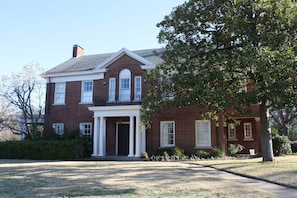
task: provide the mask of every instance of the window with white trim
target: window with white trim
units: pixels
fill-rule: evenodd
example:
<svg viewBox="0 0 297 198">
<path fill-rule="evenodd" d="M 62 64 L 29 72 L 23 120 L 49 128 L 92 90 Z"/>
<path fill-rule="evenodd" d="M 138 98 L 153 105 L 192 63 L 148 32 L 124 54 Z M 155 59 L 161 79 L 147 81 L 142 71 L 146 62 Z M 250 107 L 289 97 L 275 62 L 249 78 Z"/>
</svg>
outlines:
<svg viewBox="0 0 297 198">
<path fill-rule="evenodd" d="M 173 100 L 174 98 L 173 93 L 170 91 L 168 90 L 172 89 L 173 85 L 170 78 L 166 78 L 165 81 L 165 85 L 164 83 L 162 89 L 161 87 L 162 92 L 162 96 L 163 100 Z"/>
<path fill-rule="evenodd" d="M 134 90 L 134 101 L 141 101 L 141 84 L 142 86 L 141 79 L 142 79 L 141 76 L 136 76 L 135 78 L 134 85 L 135 83 Z"/>
<path fill-rule="evenodd" d="M 131 80 L 131 74 L 130 70 L 126 69 L 122 69 L 120 73 L 119 92 L 119 100 L 122 101 L 130 101 L 131 99 L 130 95 L 131 93 L 131 88 L 130 84 Z"/>
<path fill-rule="evenodd" d="M 92 123 L 80 123 L 80 133 L 82 137 L 84 137 L 91 138 L 92 136 Z"/>
<path fill-rule="evenodd" d="M 81 103 L 92 103 L 93 99 L 93 81 L 82 81 L 82 85 L 81 98 Z"/>
<path fill-rule="evenodd" d="M 65 82 L 61 82 L 59 83 L 55 83 L 55 91 L 54 100 L 54 104 L 65 104 L 65 96 L 66 88 L 66 84 Z"/>
<path fill-rule="evenodd" d="M 53 128 L 54 132 L 58 135 L 63 135 L 64 133 L 64 123 L 53 123 Z"/>
<path fill-rule="evenodd" d="M 236 124 L 234 123 L 228 123 L 228 139 L 231 140 L 236 140 Z"/>
<path fill-rule="evenodd" d="M 244 139 L 247 139 L 245 140 L 249 139 L 253 139 L 252 134 L 252 124 L 250 123 L 244 123 Z"/>
<path fill-rule="evenodd" d="M 114 78 L 109 78 L 109 92 L 108 101 L 111 102 L 115 102 L 116 85 L 116 79 Z"/>
<path fill-rule="evenodd" d="M 175 145 L 175 122 L 173 121 L 161 121 L 160 124 L 160 146 L 163 147 L 171 147 Z"/>
<path fill-rule="evenodd" d="M 211 136 L 210 121 L 208 120 L 196 120 L 195 122 L 196 140 L 196 147 L 211 147 Z"/>
</svg>

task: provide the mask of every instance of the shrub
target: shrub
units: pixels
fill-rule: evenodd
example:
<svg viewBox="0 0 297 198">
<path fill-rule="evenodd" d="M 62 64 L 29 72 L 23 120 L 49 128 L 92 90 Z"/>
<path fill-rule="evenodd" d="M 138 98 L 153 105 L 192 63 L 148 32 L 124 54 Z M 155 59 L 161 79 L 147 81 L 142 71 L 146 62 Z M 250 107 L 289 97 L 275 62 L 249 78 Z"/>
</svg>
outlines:
<svg viewBox="0 0 297 198">
<path fill-rule="evenodd" d="M 245 147 L 239 144 L 230 144 L 227 150 L 227 154 L 231 156 L 235 156 L 241 152 L 243 150 L 244 150 Z"/>
<path fill-rule="evenodd" d="M 143 151 L 141 154 L 141 158 L 148 159 L 149 159 L 149 156 L 147 152 Z"/>
<path fill-rule="evenodd" d="M 165 148 L 159 149 L 151 155 L 150 159 L 154 161 L 169 160 L 167 159 L 178 160 L 183 160 L 187 158 L 187 157 L 184 153 L 184 151 L 177 147 L 172 147 L 174 148 Z"/>
<path fill-rule="evenodd" d="M 219 149 L 216 148 L 214 149 L 210 152 L 210 156 L 215 158 L 219 158 L 223 157 L 223 151 Z"/>
<path fill-rule="evenodd" d="M 291 142 L 291 149 L 293 153 L 297 153 L 297 141 L 293 142 Z"/>
<path fill-rule="evenodd" d="M 277 134 L 274 134 L 272 137 L 273 149 L 274 155 L 279 156 L 283 154 L 288 154 L 292 153 L 290 142 L 290 141 L 287 136 L 281 136 Z"/>
<path fill-rule="evenodd" d="M 210 153 L 207 152 L 203 150 L 199 150 L 196 152 L 196 156 L 200 158 L 206 159 L 210 157 Z"/>
<path fill-rule="evenodd" d="M 20 159 L 43 160 L 68 160 L 79 159 L 87 157 L 90 157 L 92 150 L 92 144 L 91 140 L 77 139 L 79 140 L 63 140 L 65 141 L 57 140 L 48 140 L 28 141 L 30 140 L 24 141 L 16 141 L 0 142 L 0 158 L 5 159 Z"/>
</svg>

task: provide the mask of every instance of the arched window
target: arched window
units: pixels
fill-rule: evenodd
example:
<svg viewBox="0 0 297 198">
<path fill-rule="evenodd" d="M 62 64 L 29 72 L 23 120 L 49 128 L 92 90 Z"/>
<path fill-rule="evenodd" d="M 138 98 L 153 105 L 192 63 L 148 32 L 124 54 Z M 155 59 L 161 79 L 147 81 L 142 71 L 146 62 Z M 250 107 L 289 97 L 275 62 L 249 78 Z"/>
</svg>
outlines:
<svg viewBox="0 0 297 198">
<path fill-rule="evenodd" d="M 126 69 L 124 69 L 120 71 L 119 78 L 120 78 L 119 83 L 119 100 L 122 101 L 130 101 L 131 99 L 130 94 L 131 96 L 131 74 L 130 70 Z"/>
</svg>

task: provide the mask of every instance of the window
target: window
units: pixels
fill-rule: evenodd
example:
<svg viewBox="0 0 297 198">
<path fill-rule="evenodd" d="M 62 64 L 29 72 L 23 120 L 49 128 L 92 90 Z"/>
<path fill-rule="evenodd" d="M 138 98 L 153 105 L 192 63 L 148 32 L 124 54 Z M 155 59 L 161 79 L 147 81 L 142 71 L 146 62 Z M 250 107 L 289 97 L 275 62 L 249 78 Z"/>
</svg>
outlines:
<svg viewBox="0 0 297 198">
<path fill-rule="evenodd" d="M 231 140 L 236 140 L 236 124 L 234 123 L 228 123 L 228 139 Z"/>
<path fill-rule="evenodd" d="M 130 82 L 131 74 L 130 70 L 126 69 L 123 69 L 120 73 L 120 83 L 119 88 L 120 86 L 119 95 L 119 100 L 122 101 L 129 101 L 131 100 L 130 95 Z"/>
<path fill-rule="evenodd" d="M 84 137 L 91 138 L 92 136 L 92 124 L 90 123 L 80 123 L 80 133 L 82 137 Z"/>
<path fill-rule="evenodd" d="M 54 122 L 53 127 L 54 130 L 57 135 L 63 135 L 64 133 L 64 123 L 55 123 Z"/>
<path fill-rule="evenodd" d="M 240 79 L 240 83 L 239 92 L 247 92 L 247 80 L 245 79 L 241 80 Z"/>
<path fill-rule="evenodd" d="M 115 98 L 116 84 L 116 79 L 114 78 L 110 78 L 109 81 L 109 96 L 108 101 L 111 102 L 115 102 Z"/>
<path fill-rule="evenodd" d="M 171 147 L 175 145 L 175 125 L 174 121 L 164 121 L 160 122 L 160 143 L 161 147 Z"/>
<path fill-rule="evenodd" d="M 55 86 L 55 93 L 54 104 L 65 104 L 65 97 L 66 87 L 66 83 L 64 82 L 62 83 L 56 83 Z"/>
<path fill-rule="evenodd" d="M 135 80 L 134 84 L 135 82 L 134 93 L 134 100 L 137 101 L 141 101 L 141 76 L 137 76 L 136 75 Z"/>
<path fill-rule="evenodd" d="M 93 82 L 91 81 L 83 81 L 82 84 L 81 99 L 81 103 L 92 103 L 93 99 Z"/>
<path fill-rule="evenodd" d="M 208 120 L 196 120 L 196 124 L 195 128 L 196 132 L 196 147 L 211 147 L 211 136 L 210 125 L 210 121 Z"/>
<path fill-rule="evenodd" d="M 252 124 L 250 123 L 244 123 L 244 139 L 246 140 L 253 139 L 252 136 Z"/>
<path fill-rule="evenodd" d="M 170 78 L 166 78 L 168 79 L 165 79 L 165 85 L 163 85 L 162 90 L 162 98 L 165 100 L 173 100 L 174 98 L 173 93 L 171 91 L 167 91 L 171 89 L 172 89 L 173 85 L 171 82 Z"/>
</svg>

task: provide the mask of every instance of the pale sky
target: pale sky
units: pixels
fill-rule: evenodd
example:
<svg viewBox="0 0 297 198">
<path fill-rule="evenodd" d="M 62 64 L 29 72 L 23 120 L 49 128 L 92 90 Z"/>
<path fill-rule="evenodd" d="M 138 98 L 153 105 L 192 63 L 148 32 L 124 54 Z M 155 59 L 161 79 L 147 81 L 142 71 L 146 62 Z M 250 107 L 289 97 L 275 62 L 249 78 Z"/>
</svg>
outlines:
<svg viewBox="0 0 297 198">
<path fill-rule="evenodd" d="M 50 0 L 46 1 L 38 0 L 3 0 L 0 4 L 0 75 L 16 72 L 22 69 L 24 65 L 32 63 L 39 63 L 41 67 L 47 70 L 71 58 L 73 45 L 78 44 L 85 49 L 85 54 L 96 54 L 112 52 L 116 52 L 124 47 L 130 50 L 135 50 L 156 48 L 163 47 L 158 43 L 157 36 L 160 30 L 156 26 L 157 23 L 162 21 L 165 15 L 169 15 L 173 8 L 185 2 L 185 0 L 83 0 Z"/>
</svg>

